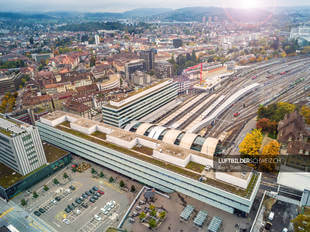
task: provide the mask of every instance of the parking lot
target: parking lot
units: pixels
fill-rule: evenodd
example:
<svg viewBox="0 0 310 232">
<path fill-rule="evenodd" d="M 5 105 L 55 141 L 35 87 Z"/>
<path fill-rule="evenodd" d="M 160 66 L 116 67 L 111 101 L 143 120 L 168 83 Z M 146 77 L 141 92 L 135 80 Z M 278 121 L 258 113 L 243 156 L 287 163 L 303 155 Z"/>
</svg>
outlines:
<svg viewBox="0 0 310 232">
<path fill-rule="evenodd" d="M 128 208 L 131 201 L 141 186 L 135 182 L 92 163 L 90 168 L 81 173 L 77 172 L 72 172 L 71 167 L 66 168 L 55 175 L 32 187 L 31 189 L 15 198 L 14 201 L 20 205 L 22 199 L 26 199 L 27 205 L 23 207 L 35 217 L 35 215 L 47 222 L 58 231 L 79 232 L 86 232 L 103 231 L 112 226 L 116 227 Z M 119 183 L 120 178 L 125 182 L 125 187 L 133 184 L 137 187 L 137 191 L 133 193 L 120 188 Z M 94 175 L 93 168 L 98 173 L 104 173 L 104 176 Z M 36 199 L 32 196 L 35 191 L 39 195 Z M 49 187 L 48 191 L 43 190 L 45 185 Z M 60 181 L 56 185 L 54 182 L 55 178 Z M 63 178 L 65 172 L 69 177 Z M 109 181 L 112 176 L 115 181 Z M 81 159 L 77 158 L 75 161 L 79 162 Z"/>
</svg>

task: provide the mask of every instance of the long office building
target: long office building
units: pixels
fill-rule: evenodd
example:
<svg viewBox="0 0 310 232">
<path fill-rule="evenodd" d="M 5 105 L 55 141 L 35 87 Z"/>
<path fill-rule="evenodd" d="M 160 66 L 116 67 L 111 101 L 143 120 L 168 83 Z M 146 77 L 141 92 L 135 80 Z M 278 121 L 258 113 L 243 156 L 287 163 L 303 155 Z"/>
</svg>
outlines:
<svg viewBox="0 0 310 232">
<path fill-rule="evenodd" d="M 25 175 L 47 163 L 40 136 L 37 128 L 28 124 L 1 116 L 0 121 L 0 162 L 16 171 L 17 172 L 22 175 Z"/>
<path fill-rule="evenodd" d="M 127 94 L 121 97 L 116 101 L 110 101 L 109 104 L 103 106 L 102 111 L 103 117 L 103 121 L 107 124 L 118 127 L 123 128 L 127 124 L 134 120 L 137 120 L 151 113 L 157 109 L 170 102 L 176 98 L 178 94 L 178 87 L 176 83 L 169 79 L 152 85 L 143 89 Z"/>
<path fill-rule="evenodd" d="M 56 111 L 43 116 L 36 123 L 42 139 L 47 142 L 55 145 L 72 153 L 136 180 L 147 185 L 168 193 L 175 191 L 182 193 L 230 213 L 243 214 L 249 213 L 258 190 L 262 174 L 254 172 L 216 172 L 212 155 L 216 151 L 217 139 L 208 138 L 200 143 L 202 149 L 194 149 L 193 145 L 197 139 L 198 135 L 192 134 L 186 134 L 181 138 L 176 138 L 179 133 L 174 133 L 168 131 L 163 140 L 155 139 L 159 136 L 147 136 L 148 132 L 152 133 L 161 134 L 159 130 L 149 130 L 151 126 L 147 124 L 141 124 L 135 132 L 122 129 L 65 112 Z M 179 145 L 172 140 L 180 140 Z M 169 133 L 172 139 L 169 140 Z M 193 168 L 193 166 L 201 168 Z"/>
</svg>

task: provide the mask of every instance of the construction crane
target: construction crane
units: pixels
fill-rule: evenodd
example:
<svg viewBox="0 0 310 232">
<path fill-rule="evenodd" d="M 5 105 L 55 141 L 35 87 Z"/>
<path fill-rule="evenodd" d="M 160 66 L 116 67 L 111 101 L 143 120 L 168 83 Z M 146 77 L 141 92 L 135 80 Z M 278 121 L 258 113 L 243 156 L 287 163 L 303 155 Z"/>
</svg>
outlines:
<svg viewBox="0 0 310 232">
<path fill-rule="evenodd" d="M 202 85 L 202 78 L 203 64 L 205 63 L 200 63 L 196 65 L 188 68 L 184 70 L 184 74 L 185 73 L 191 70 L 196 69 L 200 67 L 200 85 Z"/>
</svg>

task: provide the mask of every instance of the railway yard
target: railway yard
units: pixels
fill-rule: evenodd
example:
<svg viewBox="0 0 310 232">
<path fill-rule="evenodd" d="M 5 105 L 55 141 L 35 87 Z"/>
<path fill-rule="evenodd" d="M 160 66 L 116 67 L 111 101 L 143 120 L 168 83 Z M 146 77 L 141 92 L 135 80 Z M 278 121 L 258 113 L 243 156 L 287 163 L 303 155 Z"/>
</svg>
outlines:
<svg viewBox="0 0 310 232">
<path fill-rule="evenodd" d="M 259 105 L 265 105 L 280 101 L 287 101 L 293 103 L 306 100 L 309 93 L 310 57 L 303 57 L 299 58 L 283 58 L 271 61 L 253 65 L 238 70 L 223 81 L 220 87 L 209 93 L 203 92 L 195 93 L 189 97 L 181 104 L 177 106 L 164 117 L 153 121 L 154 124 L 175 129 L 193 133 L 197 133 L 205 137 L 215 137 L 220 139 L 223 143 L 226 150 L 230 152 L 235 140 L 244 126 L 255 117 Z"/>
</svg>

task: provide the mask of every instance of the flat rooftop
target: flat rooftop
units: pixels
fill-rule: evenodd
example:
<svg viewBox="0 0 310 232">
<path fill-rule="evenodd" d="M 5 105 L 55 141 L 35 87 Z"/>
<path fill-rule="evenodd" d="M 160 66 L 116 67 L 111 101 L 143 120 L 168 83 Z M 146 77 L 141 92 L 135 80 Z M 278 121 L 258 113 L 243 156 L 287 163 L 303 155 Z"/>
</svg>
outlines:
<svg viewBox="0 0 310 232">
<path fill-rule="evenodd" d="M 30 125 L 24 123 L 23 125 L 21 122 L 20 122 L 11 118 L 5 118 L 4 116 L 0 116 L 0 133 L 1 133 L 7 136 L 11 137 L 16 134 L 20 134 L 26 131 L 25 128 L 30 127 Z"/>
<path fill-rule="evenodd" d="M 190 155 L 193 154 L 209 159 L 213 158 L 202 153 L 180 147 L 180 146 L 168 144 L 161 141 L 149 138 L 150 137 L 143 136 L 102 123 L 83 118 L 79 116 L 64 112 L 53 112 L 52 114 L 58 115 L 60 117 L 67 116 L 67 119 L 71 119 L 75 121 L 80 121 L 82 125 L 91 127 L 95 124 L 103 130 L 108 130 L 111 132 L 105 133 L 99 132 L 97 131 L 91 134 L 86 134 L 71 128 L 69 123 L 65 121 L 63 122 L 48 114 L 41 117 L 41 122 L 44 123 L 43 119 L 47 119 L 51 118 L 59 123 L 53 126 L 60 130 L 101 145 L 120 152 L 133 157 L 155 165 L 177 173 L 191 178 L 197 180 L 202 176 L 201 171 L 203 165 L 192 164 L 185 168 L 179 166 L 153 157 L 153 149 L 149 147 L 138 147 L 136 146 L 131 149 L 113 143 L 106 140 L 106 137 L 112 136 L 123 140 L 129 142 L 135 139 L 142 139 L 154 144 L 155 146 L 155 150 L 160 151 L 166 155 L 184 159 Z M 251 183 L 247 189 L 243 189 L 218 180 L 213 175 L 212 179 L 211 176 L 206 183 L 210 185 L 230 192 L 249 199 L 252 191 L 258 178 L 252 178 Z M 237 178 L 239 174 L 234 174 Z M 46 124 L 54 124 L 50 122 Z"/>
<path fill-rule="evenodd" d="M 164 79 L 159 81 L 158 81 L 155 83 L 146 87 L 121 95 L 116 99 L 112 101 L 110 101 L 110 103 L 105 106 L 109 107 L 114 108 L 119 108 L 135 100 L 153 92 L 159 89 L 169 83 L 171 83 L 168 81 L 172 79 Z"/>
<path fill-rule="evenodd" d="M 47 143 L 43 143 L 43 147 L 47 161 L 48 163 L 52 163 L 63 157 L 67 155 L 68 153 L 67 151 L 63 150 L 62 149 L 55 146 Z"/>
</svg>

